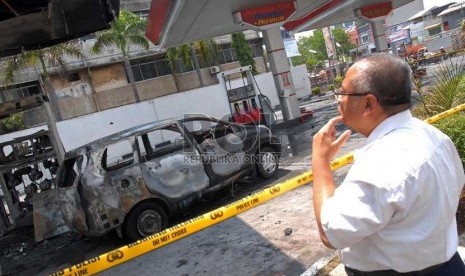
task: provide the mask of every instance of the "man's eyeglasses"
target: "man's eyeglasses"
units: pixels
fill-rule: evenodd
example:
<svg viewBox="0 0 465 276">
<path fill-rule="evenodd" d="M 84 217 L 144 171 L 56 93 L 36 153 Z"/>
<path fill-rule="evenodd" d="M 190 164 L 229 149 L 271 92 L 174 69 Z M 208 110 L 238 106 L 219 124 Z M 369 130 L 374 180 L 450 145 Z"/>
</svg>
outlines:
<svg viewBox="0 0 465 276">
<path fill-rule="evenodd" d="M 369 94 L 373 94 L 369 92 L 365 93 L 352 93 L 338 92 L 334 92 L 334 96 L 337 101 L 338 101 L 342 100 L 342 96 L 346 95 L 349 96 L 365 96 Z"/>
</svg>

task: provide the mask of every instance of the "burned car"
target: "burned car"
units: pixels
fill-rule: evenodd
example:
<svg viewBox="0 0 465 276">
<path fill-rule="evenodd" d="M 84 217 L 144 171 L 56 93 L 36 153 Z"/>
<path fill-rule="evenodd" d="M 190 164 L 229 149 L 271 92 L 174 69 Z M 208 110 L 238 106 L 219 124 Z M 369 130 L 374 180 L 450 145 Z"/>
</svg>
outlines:
<svg viewBox="0 0 465 276">
<path fill-rule="evenodd" d="M 63 219 L 72 230 L 88 236 L 99 236 L 115 229 L 130 240 L 134 241 L 160 231 L 168 226 L 168 219 L 179 211 L 206 195 L 251 175 L 258 175 L 264 178 L 272 178 L 277 172 L 281 146 L 279 139 L 271 134 L 267 127 L 255 125 L 247 126 L 205 117 L 193 117 L 188 119 L 159 121 L 132 128 L 98 140 L 66 153 L 64 165 L 60 169 L 57 179 L 58 193 Z"/>
</svg>

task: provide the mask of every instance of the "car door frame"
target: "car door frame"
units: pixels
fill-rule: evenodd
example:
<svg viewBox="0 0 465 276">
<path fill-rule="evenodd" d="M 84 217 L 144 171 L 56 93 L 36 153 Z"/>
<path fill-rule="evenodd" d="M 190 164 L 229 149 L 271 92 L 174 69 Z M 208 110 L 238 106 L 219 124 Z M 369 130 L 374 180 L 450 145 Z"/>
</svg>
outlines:
<svg viewBox="0 0 465 276">
<path fill-rule="evenodd" d="M 184 122 L 189 122 L 199 120 L 209 121 L 211 123 L 221 123 L 225 125 L 232 124 L 235 128 L 239 127 L 234 123 L 209 117 L 193 117 L 180 120 L 179 123 L 196 148 L 202 156 L 202 160 L 204 160 L 204 166 L 210 178 L 211 182 L 211 187 L 219 183 L 222 183 L 249 169 L 243 163 L 240 169 L 232 174 L 226 175 L 219 175 L 214 172 L 211 162 L 206 161 L 208 158 L 207 153 L 200 145 L 196 140 L 191 132 L 187 128 L 184 124 Z M 235 129 L 235 133 L 240 133 L 239 129 Z"/>
</svg>

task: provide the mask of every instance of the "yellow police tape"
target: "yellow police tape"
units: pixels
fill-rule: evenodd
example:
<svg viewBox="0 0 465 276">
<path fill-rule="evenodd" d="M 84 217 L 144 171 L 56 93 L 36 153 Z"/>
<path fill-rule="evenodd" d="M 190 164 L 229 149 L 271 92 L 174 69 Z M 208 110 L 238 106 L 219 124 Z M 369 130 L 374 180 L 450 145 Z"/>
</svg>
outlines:
<svg viewBox="0 0 465 276">
<path fill-rule="evenodd" d="M 426 123 L 432 124 L 439 120 L 444 118 L 445 117 L 452 115 L 452 114 L 460 111 L 465 110 L 465 104 L 462 104 L 444 112 L 438 114 L 425 120 Z"/>
<path fill-rule="evenodd" d="M 265 189 L 256 192 L 244 198 L 216 209 L 212 211 L 176 225 L 138 241 L 119 248 L 115 250 L 101 255 L 60 271 L 51 275 L 67 275 L 71 276 L 92 275 L 132 259 L 149 252 L 204 229 L 208 227 L 228 219 L 236 215 L 279 196 L 283 194 L 306 184 L 313 180 L 313 174 L 311 170 L 310 171 Z M 331 170 L 334 171 L 348 164 L 353 163 L 353 153 L 349 153 L 331 161 Z M 465 103 L 445 112 L 441 113 L 424 121 L 429 123 L 433 123 L 458 111 L 465 110 Z"/>
</svg>

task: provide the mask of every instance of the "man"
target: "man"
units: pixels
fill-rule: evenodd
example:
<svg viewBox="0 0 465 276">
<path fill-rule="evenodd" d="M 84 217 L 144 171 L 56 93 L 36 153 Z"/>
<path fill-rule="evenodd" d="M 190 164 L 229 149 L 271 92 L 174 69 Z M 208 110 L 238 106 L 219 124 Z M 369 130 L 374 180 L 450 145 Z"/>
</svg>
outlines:
<svg viewBox="0 0 465 276">
<path fill-rule="evenodd" d="M 455 215 L 465 178 L 463 167 L 454 145 L 448 137 L 435 128 L 413 117 L 409 111 L 411 92 L 410 67 L 401 58 L 385 53 L 368 55 L 359 60 L 348 70 L 339 92 L 335 93 L 339 106 L 339 116 L 330 120 L 313 138 L 312 170 L 314 175 L 313 186 L 314 208 L 322 242 L 328 247 L 337 249 L 348 275 L 397 275 L 408 272 L 412 275 L 465 275 L 465 266 L 457 253 L 458 237 Z M 343 183 L 336 189 L 329 163 L 352 133 L 348 129 L 337 138 L 335 126 L 341 121 L 355 131 L 367 137 L 365 145 L 354 153 L 354 162 Z"/>
</svg>

